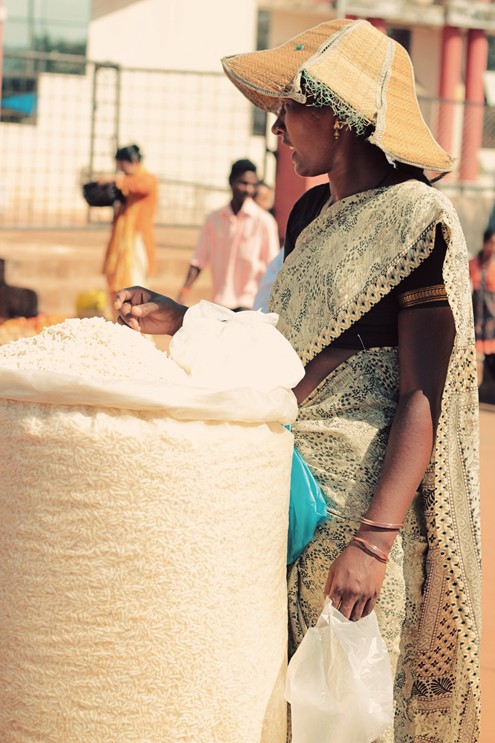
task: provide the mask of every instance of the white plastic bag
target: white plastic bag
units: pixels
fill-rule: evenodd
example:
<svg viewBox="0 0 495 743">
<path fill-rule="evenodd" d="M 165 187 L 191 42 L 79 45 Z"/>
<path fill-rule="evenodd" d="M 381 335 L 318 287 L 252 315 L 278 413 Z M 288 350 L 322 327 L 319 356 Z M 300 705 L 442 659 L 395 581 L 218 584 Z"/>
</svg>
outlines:
<svg viewBox="0 0 495 743">
<path fill-rule="evenodd" d="M 372 743 L 393 722 L 393 682 L 388 652 L 379 630 L 375 612 L 356 622 L 349 621 L 333 607 L 328 599 L 316 626 L 308 630 L 289 664 L 286 685 L 286 699 L 291 703 L 292 743 Z"/>
</svg>

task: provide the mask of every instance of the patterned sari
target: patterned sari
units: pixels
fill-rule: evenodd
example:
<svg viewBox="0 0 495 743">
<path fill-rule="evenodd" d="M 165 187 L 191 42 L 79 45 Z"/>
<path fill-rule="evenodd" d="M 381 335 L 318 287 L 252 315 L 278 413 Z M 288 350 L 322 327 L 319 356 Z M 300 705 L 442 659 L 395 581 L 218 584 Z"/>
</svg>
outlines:
<svg viewBox="0 0 495 743">
<path fill-rule="evenodd" d="M 293 345 L 305 365 L 412 272 L 434 248 L 436 228 L 440 225 L 447 249 L 442 273 L 457 332 L 448 368 L 434 450 L 421 485 L 393 547 L 376 611 L 395 673 L 395 724 L 379 741 L 383 743 L 475 743 L 479 734 L 479 653 L 481 602 L 481 556 L 479 530 L 478 452 L 478 398 L 472 310 L 466 246 L 458 220 L 449 200 L 436 190 L 414 180 L 387 188 L 375 189 L 344 199 L 329 207 L 301 232 L 294 251 L 288 256 L 271 292 L 270 310 L 280 314 L 278 328 Z M 331 519 L 320 526 L 310 544 L 289 570 L 289 631 L 292 653 L 310 626 L 314 625 L 320 613 L 329 565 L 349 542 L 359 525 L 358 516 L 365 512 L 377 482 L 398 397 L 399 368 L 396 347 L 362 349 L 330 373 L 302 404 L 293 430 L 298 447 L 325 492 Z"/>
</svg>

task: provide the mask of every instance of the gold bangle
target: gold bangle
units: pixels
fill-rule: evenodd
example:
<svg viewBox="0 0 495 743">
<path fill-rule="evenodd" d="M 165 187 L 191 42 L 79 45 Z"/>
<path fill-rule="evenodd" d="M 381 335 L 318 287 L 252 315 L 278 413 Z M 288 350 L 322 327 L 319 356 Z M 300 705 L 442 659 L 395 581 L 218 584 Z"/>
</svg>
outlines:
<svg viewBox="0 0 495 743">
<path fill-rule="evenodd" d="M 392 530 L 399 530 L 403 527 L 403 523 L 396 524 L 392 523 L 374 521 L 365 517 L 361 516 L 359 519 L 360 522 L 367 525 L 373 526 L 377 528 Z"/>
<path fill-rule="evenodd" d="M 356 543 L 357 545 L 371 556 L 383 563 L 388 563 L 388 555 L 378 547 L 367 540 L 356 536 L 354 536 L 351 541 L 351 543 Z"/>
</svg>

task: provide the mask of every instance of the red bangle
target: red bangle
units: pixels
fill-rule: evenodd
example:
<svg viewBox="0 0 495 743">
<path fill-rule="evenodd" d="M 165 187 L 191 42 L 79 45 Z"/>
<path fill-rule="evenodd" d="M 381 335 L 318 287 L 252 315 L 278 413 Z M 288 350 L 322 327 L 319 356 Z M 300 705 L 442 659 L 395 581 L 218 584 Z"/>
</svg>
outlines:
<svg viewBox="0 0 495 743">
<path fill-rule="evenodd" d="M 378 560 L 383 563 L 388 563 L 388 555 L 383 551 L 369 541 L 359 537 L 355 536 L 351 539 L 351 543 L 355 543 L 362 549 L 370 555 L 374 557 Z"/>
<path fill-rule="evenodd" d="M 379 528 L 391 530 L 399 530 L 403 527 L 403 523 L 396 524 L 392 523 L 382 522 L 375 521 L 361 516 L 359 519 L 361 523 Z"/>
<path fill-rule="evenodd" d="M 187 287 L 183 287 L 181 290 L 181 294 L 189 294 L 191 290 Z"/>
</svg>

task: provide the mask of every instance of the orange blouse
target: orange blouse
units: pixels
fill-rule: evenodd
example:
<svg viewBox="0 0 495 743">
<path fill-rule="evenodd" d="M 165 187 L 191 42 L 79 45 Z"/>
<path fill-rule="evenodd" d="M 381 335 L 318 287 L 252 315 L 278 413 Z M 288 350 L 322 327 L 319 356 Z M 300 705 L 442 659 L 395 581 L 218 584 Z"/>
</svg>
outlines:
<svg viewBox="0 0 495 743">
<path fill-rule="evenodd" d="M 477 256 L 469 261 L 469 272 L 473 290 L 477 290 L 481 289 L 482 279 L 484 273 L 484 290 L 495 292 L 495 259 L 492 260 L 483 265 L 478 256 Z"/>
<path fill-rule="evenodd" d="M 153 275 L 156 270 L 156 248 L 153 225 L 158 201 L 158 179 L 141 165 L 133 175 L 119 174 L 116 178 L 116 184 L 126 197 L 126 201 L 116 210 L 103 267 L 103 272 L 107 279 L 110 291 L 114 292 L 132 283 L 130 278 L 135 251 L 135 240 L 138 235 L 142 238 L 145 247 L 148 263 L 148 275 Z"/>
</svg>

